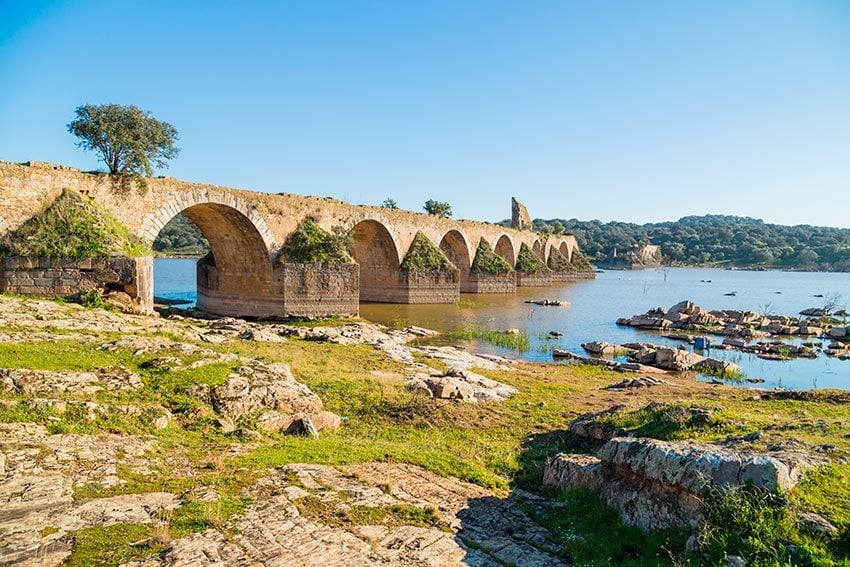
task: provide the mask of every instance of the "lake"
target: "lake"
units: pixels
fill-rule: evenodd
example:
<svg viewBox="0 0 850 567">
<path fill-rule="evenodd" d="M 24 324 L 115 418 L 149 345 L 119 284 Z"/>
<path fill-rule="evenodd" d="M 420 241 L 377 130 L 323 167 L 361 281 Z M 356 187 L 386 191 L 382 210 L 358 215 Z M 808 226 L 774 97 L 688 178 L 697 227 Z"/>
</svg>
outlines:
<svg viewBox="0 0 850 567">
<path fill-rule="evenodd" d="M 527 352 L 519 353 L 475 341 L 468 342 L 468 346 L 478 351 L 535 361 L 551 361 L 551 348 L 561 348 L 585 356 L 580 343 L 597 340 L 614 343 L 647 342 L 677 346 L 681 343 L 662 338 L 658 334 L 615 325 L 616 319 L 644 312 L 655 306 L 668 307 L 687 298 L 704 309 L 748 309 L 780 315 L 795 315 L 802 309 L 822 306 L 824 300 L 813 296 L 838 293 L 850 300 L 850 273 L 771 272 L 734 271 L 699 268 L 671 268 L 665 273 L 659 270 L 629 271 L 608 271 L 599 274 L 596 280 L 561 284 L 545 288 L 521 288 L 513 295 L 462 294 L 460 304 L 441 305 L 361 304 L 361 316 L 368 320 L 388 325 L 413 324 L 445 332 L 472 325 L 495 329 L 519 328 L 531 336 L 531 348 Z M 798 359 L 787 361 L 767 361 L 750 354 L 733 351 L 711 350 L 711 357 L 736 362 L 748 377 L 766 379 L 759 387 L 778 387 L 794 389 L 821 388 L 850 389 L 850 362 L 819 355 L 817 359 Z M 155 294 L 160 297 L 195 301 L 195 259 L 157 259 L 155 263 Z M 542 307 L 523 303 L 532 299 L 555 299 L 570 302 L 568 307 Z M 547 337 L 551 330 L 564 335 L 554 340 Z M 734 290 L 735 296 L 723 295 Z"/>
</svg>

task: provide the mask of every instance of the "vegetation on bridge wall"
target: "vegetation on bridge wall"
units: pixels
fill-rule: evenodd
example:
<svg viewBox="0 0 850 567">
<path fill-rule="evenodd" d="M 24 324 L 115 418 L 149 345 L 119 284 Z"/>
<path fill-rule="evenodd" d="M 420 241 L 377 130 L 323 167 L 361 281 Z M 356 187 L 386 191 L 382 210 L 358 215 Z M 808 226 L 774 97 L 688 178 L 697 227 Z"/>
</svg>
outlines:
<svg viewBox="0 0 850 567">
<path fill-rule="evenodd" d="M 446 256 L 441 249 L 432 242 L 421 232 L 417 232 L 409 249 L 400 266 L 403 269 L 407 270 L 430 271 L 442 271 L 457 270 L 451 262 Z"/>
<path fill-rule="evenodd" d="M 478 245 L 474 259 L 471 266 L 472 271 L 489 274 L 502 274 L 510 272 L 512 268 L 509 263 L 493 251 L 490 245 L 486 240 L 482 238 Z"/>
<path fill-rule="evenodd" d="M 336 228 L 331 232 L 322 229 L 313 218 L 307 217 L 299 224 L 297 228 L 286 240 L 284 244 L 281 259 L 288 262 L 304 264 L 339 265 L 353 262 L 349 253 L 351 245 L 351 237 L 349 233 Z"/>
<path fill-rule="evenodd" d="M 65 258 L 76 260 L 117 256 L 139 257 L 151 254 L 151 250 L 139 240 L 130 234 L 126 227 L 92 200 L 75 191 L 65 189 L 48 208 L 28 220 L 16 230 L 4 236 L 0 242 L 0 251 L 6 256 Z"/>
<path fill-rule="evenodd" d="M 517 257 L 516 269 L 517 271 L 532 274 L 547 270 L 546 266 L 540 258 L 524 243 L 522 243 Z"/>
<path fill-rule="evenodd" d="M 557 271 L 567 271 L 573 268 L 572 267 L 568 259 L 564 257 L 558 248 L 552 247 L 550 251 L 547 263 L 550 270 Z"/>
</svg>

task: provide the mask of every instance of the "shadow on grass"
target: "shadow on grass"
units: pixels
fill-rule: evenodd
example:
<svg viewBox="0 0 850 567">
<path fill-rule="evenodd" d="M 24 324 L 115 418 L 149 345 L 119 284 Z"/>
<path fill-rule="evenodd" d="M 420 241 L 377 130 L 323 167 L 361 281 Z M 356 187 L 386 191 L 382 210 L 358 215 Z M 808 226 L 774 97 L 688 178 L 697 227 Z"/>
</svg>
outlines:
<svg viewBox="0 0 850 567">
<path fill-rule="evenodd" d="M 622 523 L 617 512 L 606 505 L 591 491 L 583 488 L 559 491 L 543 489 L 542 478 L 547 460 L 562 452 L 589 453 L 588 448 L 574 439 L 567 431 L 558 430 L 533 434 L 524 441 L 519 459 L 520 468 L 514 479 L 512 490 L 506 498 L 490 496 L 469 501 L 466 508 L 458 514 L 462 528 L 456 539 L 469 550 L 464 564 L 477 565 L 487 561 L 511 565 L 671 565 L 674 557 L 683 552 L 688 533 L 671 530 L 645 534 L 635 527 L 627 526 Z"/>
</svg>

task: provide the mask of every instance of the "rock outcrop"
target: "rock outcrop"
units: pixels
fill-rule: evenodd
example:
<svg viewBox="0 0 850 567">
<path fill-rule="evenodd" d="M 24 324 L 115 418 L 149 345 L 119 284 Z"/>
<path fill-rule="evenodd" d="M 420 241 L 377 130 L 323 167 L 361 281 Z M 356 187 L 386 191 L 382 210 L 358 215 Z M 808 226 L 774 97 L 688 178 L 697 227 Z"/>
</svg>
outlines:
<svg viewBox="0 0 850 567">
<path fill-rule="evenodd" d="M 774 336 L 817 336 L 830 331 L 831 328 L 844 329 L 845 327 L 833 327 L 832 323 L 819 317 L 801 319 L 793 317 L 760 314 L 753 311 L 739 310 L 724 310 L 706 311 L 688 301 L 682 301 L 667 309 L 660 307 L 653 308 L 645 313 L 616 320 L 618 325 L 662 331 L 671 330 L 692 330 L 708 334 L 745 339 L 756 339 Z"/>
<path fill-rule="evenodd" d="M 747 484 L 767 491 L 790 490 L 812 463 L 800 455 L 781 453 L 772 454 L 739 452 L 715 446 L 686 442 L 666 442 L 642 438 L 614 437 L 607 441 L 594 456 L 586 455 L 559 454 L 546 464 L 543 480 L 545 486 L 562 489 L 585 486 L 597 493 L 609 505 L 617 509 L 625 523 L 637 526 L 646 531 L 662 528 L 696 528 L 702 519 L 702 497 Z"/>
</svg>

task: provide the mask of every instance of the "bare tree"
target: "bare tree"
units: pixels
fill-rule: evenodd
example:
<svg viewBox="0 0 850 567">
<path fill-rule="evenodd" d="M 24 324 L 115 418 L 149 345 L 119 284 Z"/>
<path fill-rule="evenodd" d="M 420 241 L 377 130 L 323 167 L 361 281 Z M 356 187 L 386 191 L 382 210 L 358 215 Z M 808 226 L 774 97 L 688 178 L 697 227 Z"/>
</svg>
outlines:
<svg viewBox="0 0 850 567">
<path fill-rule="evenodd" d="M 845 308 L 842 295 L 836 291 L 825 296 L 824 307 L 823 308 L 827 315 L 831 314 L 835 311 Z"/>
</svg>

